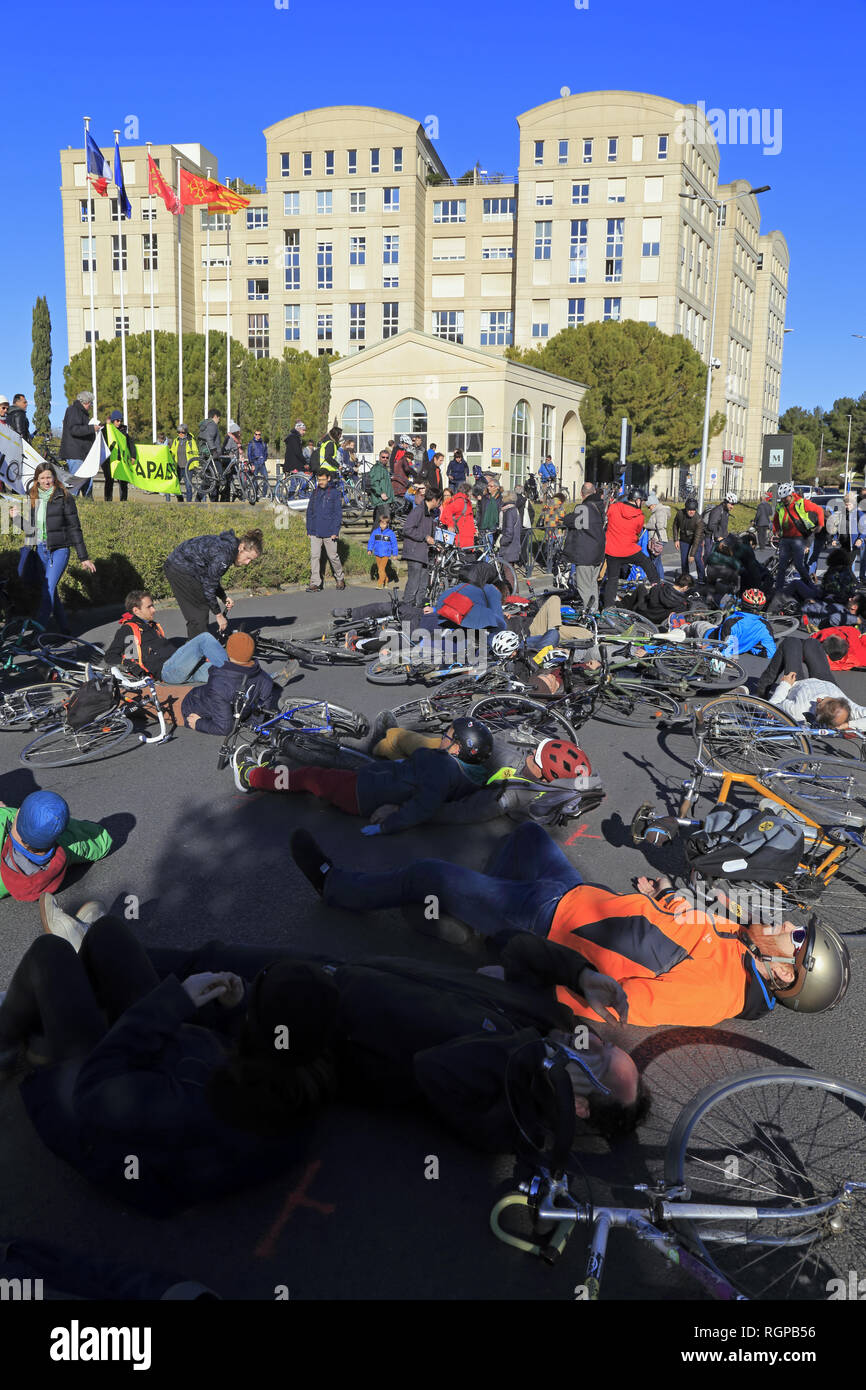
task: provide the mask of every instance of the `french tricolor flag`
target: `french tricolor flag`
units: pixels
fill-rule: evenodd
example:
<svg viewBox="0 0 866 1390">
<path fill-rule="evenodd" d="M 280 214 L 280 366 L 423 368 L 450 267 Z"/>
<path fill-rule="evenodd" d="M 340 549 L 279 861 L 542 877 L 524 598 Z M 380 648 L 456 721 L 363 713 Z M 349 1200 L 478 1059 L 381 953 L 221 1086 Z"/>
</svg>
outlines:
<svg viewBox="0 0 866 1390">
<path fill-rule="evenodd" d="M 87 129 L 86 134 L 86 167 L 92 185 L 96 192 L 103 196 L 107 196 L 107 185 L 111 178 L 111 167 Z"/>
</svg>

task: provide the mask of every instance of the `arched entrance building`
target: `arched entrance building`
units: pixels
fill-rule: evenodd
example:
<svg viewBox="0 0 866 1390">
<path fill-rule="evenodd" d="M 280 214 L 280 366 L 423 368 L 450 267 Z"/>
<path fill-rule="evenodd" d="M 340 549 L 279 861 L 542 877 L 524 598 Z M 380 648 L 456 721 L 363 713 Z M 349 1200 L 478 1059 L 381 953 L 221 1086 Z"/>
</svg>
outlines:
<svg viewBox="0 0 866 1390">
<path fill-rule="evenodd" d="M 371 460 L 395 433 L 420 433 L 426 447 L 433 445 L 449 459 L 457 447 L 470 462 L 498 475 L 504 487 L 514 487 L 550 453 L 554 459 L 564 490 L 575 496 L 585 476 L 585 438 L 578 411 L 586 386 L 504 358 L 410 330 L 331 364 L 331 417 L 351 422 L 367 443 L 372 436 L 373 447 L 362 451 Z"/>
</svg>

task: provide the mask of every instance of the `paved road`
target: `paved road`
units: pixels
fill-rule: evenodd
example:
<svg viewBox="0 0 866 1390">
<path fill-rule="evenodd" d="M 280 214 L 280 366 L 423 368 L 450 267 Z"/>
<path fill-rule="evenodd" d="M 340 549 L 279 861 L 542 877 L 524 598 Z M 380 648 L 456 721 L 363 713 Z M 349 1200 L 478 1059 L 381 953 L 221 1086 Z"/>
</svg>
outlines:
<svg viewBox="0 0 866 1390">
<path fill-rule="evenodd" d="M 4 1175 L 3 1234 L 32 1235 L 201 1278 L 228 1298 L 272 1298 L 275 1285 L 287 1285 L 293 1299 L 406 1298 L 569 1299 L 581 1277 L 583 1236 L 577 1232 L 566 1257 L 552 1270 L 496 1242 L 488 1231 L 488 1210 L 510 1183 L 513 1164 L 468 1153 L 422 1114 L 376 1113 L 340 1107 L 324 1117 L 313 1154 L 319 1166 L 308 1176 L 307 1205 L 295 1201 L 298 1174 L 165 1223 L 113 1206 L 42 1148 L 24 1116 L 15 1084 L 0 1086 L 0 1161 Z M 144 942 L 188 945 L 212 937 L 336 955 L 395 954 L 482 964 L 483 948 L 465 951 L 415 935 L 396 911 L 360 917 L 324 908 L 287 854 L 292 829 L 306 824 L 334 856 L 354 866 L 386 866 L 398 842 L 362 839 L 357 822 L 301 797 L 240 796 L 215 763 L 219 740 L 182 730 L 170 745 L 132 750 L 110 760 L 44 774 L 43 785 L 67 795 L 75 815 L 108 821 L 116 842 L 113 854 L 66 887 L 61 901 L 72 908 L 94 894 L 121 908 L 133 894 L 139 905 L 138 929 Z M 760 1024 L 732 1023 L 721 1029 L 624 1030 L 655 1094 L 654 1112 L 640 1139 L 611 1154 L 600 1141 L 588 1138 L 583 1152 L 595 1199 L 626 1198 L 628 1186 L 658 1173 L 669 1124 L 684 1101 L 709 1079 L 769 1062 L 805 1064 L 853 1079 L 864 1075 L 862 942 L 853 942 L 856 974 L 843 1010 L 810 1021 L 780 1010 Z M 566 851 L 587 877 L 625 891 L 647 860 L 624 839 L 623 827 L 640 801 L 655 799 L 685 776 L 691 740 L 592 722 L 581 739 L 607 786 L 607 798 L 571 838 Z M 613 1235 L 605 1295 L 627 1299 L 695 1298 L 692 1285 L 621 1235 Z M 234 616 L 297 631 L 325 623 L 332 603 L 369 601 L 369 589 L 336 595 L 332 588 L 319 595 L 288 594 L 238 602 Z M 420 829 L 399 839 L 401 854 L 436 854 L 479 866 L 510 825 L 497 822 L 483 827 Z M 358 671 L 326 670 L 304 675 L 295 688 L 375 714 L 392 692 L 367 685 Z M 35 907 L 4 901 L 1 907 L 0 988 L 40 926 Z M 6 757 L 0 799 L 16 805 L 36 784 L 16 758 L 25 736 L 3 734 Z M 866 700 L 866 678 L 842 678 L 854 698 Z M 170 635 L 182 632 L 179 613 L 169 610 L 159 615 Z M 424 1178 L 429 1155 L 439 1157 L 439 1180 Z M 419 692 L 397 687 L 393 704 Z M 87 633 L 99 640 L 109 636 L 111 625 Z"/>
</svg>

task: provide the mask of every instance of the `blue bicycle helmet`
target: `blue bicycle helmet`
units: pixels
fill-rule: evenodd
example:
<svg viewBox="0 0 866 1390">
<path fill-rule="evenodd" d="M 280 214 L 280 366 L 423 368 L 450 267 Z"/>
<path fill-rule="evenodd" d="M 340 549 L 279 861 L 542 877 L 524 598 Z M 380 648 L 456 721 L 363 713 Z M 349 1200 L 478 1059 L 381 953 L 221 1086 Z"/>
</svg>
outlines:
<svg viewBox="0 0 866 1390">
<path fill-rule="evenodd" d="M 25 798 L 17 814 L 16 834 L 27 846 L 37 851 L 44 851 L 53 848 L 69 823 L 69 808 L 65 800 L 57 794 L 49 791 L 35 791 Z"/>
</svg>

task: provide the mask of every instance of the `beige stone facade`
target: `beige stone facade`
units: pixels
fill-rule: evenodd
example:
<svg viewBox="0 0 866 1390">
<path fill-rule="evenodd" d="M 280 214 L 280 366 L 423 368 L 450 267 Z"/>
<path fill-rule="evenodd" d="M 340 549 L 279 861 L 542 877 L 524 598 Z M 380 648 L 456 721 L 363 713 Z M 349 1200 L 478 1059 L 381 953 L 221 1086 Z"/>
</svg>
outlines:
<svg viewBox="0 0 866 1390">
<path fill-rule="evenodd" d="M 177 258 L 181 248 L 183 330 L 225 329 L 228 309 L 233 337 L 261 355 L 280 356 L 285 346 L 347 358 L 412 330 L 498 358 L 508 345 L 538 346 L 571 324 L 629 317 L 684 336 L 707 360 L 715 255 L 721 255 L 713 355 L 723 363 L 713 381 L 713 408 L 726 413 L 725 431 L 710 444 L 711 494 L 729 486 L 748 493 L 757 488 L 762 434 L 776 430 L 789 255 L 780 231 L 761 236 L 759 206 L 743 180 L 719 184 L 719 147 L 701 110 L 648 94 L 610 91 L 568 95 L 519 115 L 518 170 L 514 176 L 477 170 L 459 181 L 450 179 L 425 128 L 412 118 L 379 108 L 340 106 L 299 113 L 265 130 L 267 177 L 263 193 L 250 195 L 250 208 L 231 218 L 189 208 L 179 224 L 156 198 L 152 222 L 143 147 L 122 150 L 134 215 L 127 227 L 127 319 L 132 333 L 149 327 L 148 234 L 158 235 L 157 327 L 176 330 L 178 315 Z M 68 150 L 61 155 L 70 354 L 82 349 L 89 329 L 83 152 Z M 114 234 L 109 201 L 96 198 L 97 332 L 114 335 L 118 322 L 118 271 L 111 271 Z M 194 171 L 220 177 L 216 158 L 200 145 L 153 147 L 163 172 L 174 182 L 177 158 Z M 675 492 L 681 479 L 672 469 L 657 480 Z M 718 228 L 712 201 L 727 200 Z"/>
</svg>

